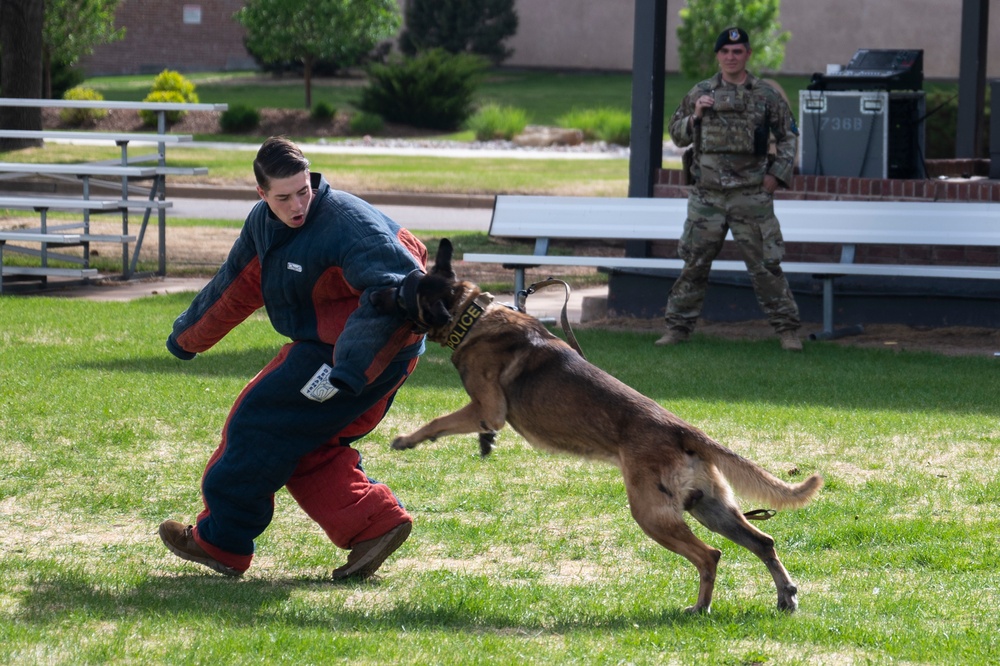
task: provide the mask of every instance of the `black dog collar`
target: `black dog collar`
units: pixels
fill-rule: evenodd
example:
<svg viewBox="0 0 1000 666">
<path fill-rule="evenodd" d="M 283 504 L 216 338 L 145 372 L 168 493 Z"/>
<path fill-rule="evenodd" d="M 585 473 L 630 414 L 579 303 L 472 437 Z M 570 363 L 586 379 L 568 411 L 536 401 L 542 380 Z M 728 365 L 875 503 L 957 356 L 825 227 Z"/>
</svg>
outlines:
<svg viewBox="0 0 1000 666">
<path fill-rule="evenodd" d="M 492 303 L 494 299 L 492 295 L 488 293 L 481 293 L 467 307 L 463 313 L 459 316 L 457 321 L 448 336 L 444 344 L 451 349 L 454 350 L 460 345 L 479 318 L 488 306 Z"/>
</svg>

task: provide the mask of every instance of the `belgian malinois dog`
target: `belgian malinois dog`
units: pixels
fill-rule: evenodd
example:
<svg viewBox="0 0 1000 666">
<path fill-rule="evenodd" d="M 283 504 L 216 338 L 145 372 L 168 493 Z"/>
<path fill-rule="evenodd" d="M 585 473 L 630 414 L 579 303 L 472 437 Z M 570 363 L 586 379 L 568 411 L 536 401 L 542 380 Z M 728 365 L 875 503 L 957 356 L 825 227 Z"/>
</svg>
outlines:
<svg viewBox="0 0 1000 666">
<path fill-rule="evenodd" d="M 377 309 L 406 317 L 431 340 L 453 349 L 452 360 L 472 401 L 456 412 L 436 418 L 413 433 L 395 438 L 393 449 L 410 449 L 422 442 L 456 434 L 479 433 L 485 456 L 496 433 L 507 422 L 534 447 L 608 461 L 618 466 L 623 475 L 632 516 L 646 534 L 662 546 L 690 560 L 699 571 L 700 583 L 697 601 L 688 611 L 709 612 L 721 552 L 703 543 L 689 528 L 682 514 L 687 511 L 709 529 L 752 551 L 767 566 L 777 588 L 777 608 L 791 612 L 797 608 L 797 588 L 776 554 L 773 538 L 751 525 L 734 500 L 732 487 L 743 497 L 765 503 L 776 509 L 805 506 L 824 484 L 818 474 L 796 484 L 788 484 L 710 438 L 705 433 L 593 365 L 533 317 L 493 301 L 472 282 L 458 280 L 452 268 L 453 245 L 446 238 L 440 242 L 435 264 L 428 275 L 416 270 L 397 289 L 385 290 L 372 297 Z"/>
</svg>

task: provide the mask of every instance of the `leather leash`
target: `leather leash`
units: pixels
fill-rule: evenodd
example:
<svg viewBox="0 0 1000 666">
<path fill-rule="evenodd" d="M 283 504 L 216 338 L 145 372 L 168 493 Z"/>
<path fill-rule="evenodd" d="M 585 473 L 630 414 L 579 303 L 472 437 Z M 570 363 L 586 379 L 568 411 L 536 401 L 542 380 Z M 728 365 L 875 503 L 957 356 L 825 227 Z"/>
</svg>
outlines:
<svg viewBox="0 0 1000 666">
<path fill-rule="evenodd" d="M 761 521 L 768 520 L 776 515 L 776 511 L 772 509 L 759 509 L 744 513 L 744 517 L 748 520 L 752 520 Z"/>
<path fill-rule="evenodd" d="M 570 325 L 567 312 L 570 293 L 570 286 L 564 281 L 550 277 L 549 279 L 534 283 L 524 290 L 519 291 L 516 295 L 516 308 L 519 312 L 526 313 L 526 298 L 540 289 L 556 284 L 559 284 L 563 286 L 565 293 L 565 298 L 561 313 L 561 325 L 568 343 L 585 361 L 586 357 L 575 336 Z"/>
</svg>

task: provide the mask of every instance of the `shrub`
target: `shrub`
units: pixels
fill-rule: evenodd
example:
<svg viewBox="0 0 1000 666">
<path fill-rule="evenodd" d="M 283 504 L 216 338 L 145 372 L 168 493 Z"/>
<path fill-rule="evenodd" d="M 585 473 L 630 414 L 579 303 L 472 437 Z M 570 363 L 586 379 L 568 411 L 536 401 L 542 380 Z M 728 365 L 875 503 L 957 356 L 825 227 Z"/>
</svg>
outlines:
<svg viewBox="0 0 1000 666">
<path fill-rule="evenodd" d="M 434 48 L 442 48 L 451 53 L 471 53 L 487 57 L 495 64 L 500 64 L 514 52 L 504 45 L 504 41 L 516 33 L 518 25 L 518 18 L 515 8 L 515 0 L 410 0 L 406 5 L 406 26 L 399 40 L 399 45 L 404 54 L 411 55 Z"/>
<path fill-rule="evenodd" d="M 527 114 L 523 109 L 501 106 L 491 102 L 480 109 L 466 123 L 467 128 L 473 131 L 477 140 L 484 141 L 501 139 L 510 140 L 525 129 L 529 122 Z"/>
<path fill-rule="evenodd" d="M 629 112 L 608 108 L 575 110 L 557 119 L 559 126 L 582 130 L 586 140 L 599 140 L 627 147 L 630 143 L 631 121 Z"/>
<path fill-rule="evenodd" d="M 336 108 L 330 104 L 324 101 L 320 101 L 315 103 L 311 111 L 311 118 L 316 121 L 323 122 L 328 122 L 333 119 L 336 114 Z"/>
<path fill-rule="evenodd" d="M 144 102 L 163 103 L 184 103 L 185 101 L 181 94 L 175 91 L 156 91 L 148 94 L 143 100 Z M 157 125 L 157 121 L 158 111 L 139 110 L 139 115 L 144 125 L 153 127 Z M 166 120 L 168 124 L 176 123 L 185 113 L 181 111 L 168 111 L 166 114 Z"/>
<path fill-rule="evenodd" d="M 199 99 L 195 91 L 195 85 L 178 72 L 170 70 L 163 70 L 154 80 L 150 93 L 143 101 L 152 102 L 198 103 Z M 140 116 L 144 124 L 149 126 L 156 125 L 157 113 L 150 111 L 139 111 Z M 169 111 L 166 120 L 170 123 L 175 123 L 186 114 L 182 111 Z"/>
<path fill-rule="evenodd" d="M 61 121 L 71 126 L 80 127 L 98 121 L 108 115 L 108 109 L 85 109 L 63 108 L 59 113 Z M 99 101 L 105 99 L 98 91 L 85 87 L 78 86 L 70 89 L 65 92 L 62 99 L 84 101 Z"/>
<path fill-rule="evenodd" d="M 413 57 L 395 58 L 388 63 L 372 65 L 369 69 L 369 85 L 363 89 L 359 107 L 364 111 L 381 115 L 385 120 L 425 128 L 444 130 L 457 129 L 471 115 L 473 96 L 480 79 L 487 66 L 487 61 L 481 57 L 465 54 L 452 55 L 441 49 L 433 49 Z"/>
<path fill-rule="evenodd" d="M 176 71 L 164 70 L 155 78 L 151 90 L 152 92 L 163 91 L 175 91 L 179 93 L 186 103 L 198 103 L 199 99 L 195 91 L 195 85 L 185 77 Z"/>
<path fill-rule="evenodd" d="M 222 113 L 219 119 L 220 127 L 224 133 L 244 133 L 249 132 L 257 128 L 260 122 L 260 114 L 255 108 L 246 104 L 238 103 L 233 103 L 226 111 Z"/>
<path fill-rule="evenodd" d="M 958 95 L 941 91 L 932 91 L 927 93 L 925 100 L 926 108 L 925 129 L 926 159 L 955 159 L 958 111 Z M 989 87 L 985 97 L 984 120 L 981 143 L 976 148 L 976 156 L 989 156 L 989 132 L 991 108 Z"/>
<path fill-rule="evenodd" d="M 376 114 L 365 112 L 361 112 L 353 115 L 350 119 L 349 124 L 351 134 L 356 135 L 371 135 L 381 133 L 384 128 L 384 121 L 382 117 Z"/>
<path fill-rule="evenodd" d="M 66 99 L 64 96 L 66 92 L 72 88 L 80 86 L 85 82 L 86 76 L 83 70 L 66 63 L 54 61 L 51 66 L 50 81 L 52 97 Z"/>
</svg>

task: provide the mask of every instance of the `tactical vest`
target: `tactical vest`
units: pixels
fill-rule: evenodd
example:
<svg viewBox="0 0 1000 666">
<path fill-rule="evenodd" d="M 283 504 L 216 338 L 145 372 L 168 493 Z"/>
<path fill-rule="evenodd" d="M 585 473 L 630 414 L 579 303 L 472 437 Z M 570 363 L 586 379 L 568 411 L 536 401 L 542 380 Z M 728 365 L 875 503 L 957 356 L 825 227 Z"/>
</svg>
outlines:
<svg viewBox="0 0 1000 666">
<path fill-rule="evenodd" d="M 712 108 L 705 113 L 702 121 L 700 151 L 704 154 L 764 155 L 767 150 L 766 104 L 744 86 L 725 86 L 713 91 L 715 102 Z"/>
</svg>

